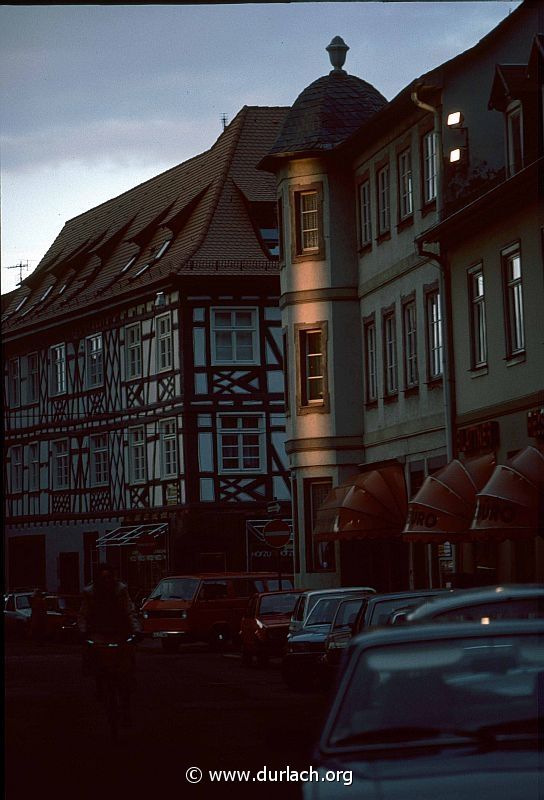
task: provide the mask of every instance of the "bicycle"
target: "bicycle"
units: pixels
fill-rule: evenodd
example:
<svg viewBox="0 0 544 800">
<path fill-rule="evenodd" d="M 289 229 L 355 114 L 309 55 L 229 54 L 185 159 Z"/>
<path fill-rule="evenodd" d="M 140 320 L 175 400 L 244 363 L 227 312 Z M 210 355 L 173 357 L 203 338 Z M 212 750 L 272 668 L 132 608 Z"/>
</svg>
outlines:
<svg viewBox="0 0 544 800">
<path fill-rule="evenodd" d="M 123 640 L 104 637 L 86 638 L 86 644 L 89 649 L 89 660 L 91 669 L 96 679 L 99 698 L 103 700 L 105 707 L 112 740 L 116 741 L 118 737 L 121 712 L 126 718 L 130 714 L 128 702 L 130 691 L 130 685 L 134 664 L 134 652 L 133 648 L 137 641 L 137 635 L 132 635 Z"/>
</svg>

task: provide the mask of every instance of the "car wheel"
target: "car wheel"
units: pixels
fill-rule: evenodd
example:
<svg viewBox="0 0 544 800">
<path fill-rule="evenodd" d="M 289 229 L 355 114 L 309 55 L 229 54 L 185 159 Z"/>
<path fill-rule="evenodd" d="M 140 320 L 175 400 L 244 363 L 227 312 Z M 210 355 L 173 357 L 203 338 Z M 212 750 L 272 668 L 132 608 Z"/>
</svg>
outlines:
<svg viewBox="0 0 544 800">
<path fill-rule="evenodd" d="M 179 649 L 179 643 L 176 639 L 166 638 L 162 638 L 161 642 L 163 650 L 168 653 L 177 653 Z"/>
</svg>

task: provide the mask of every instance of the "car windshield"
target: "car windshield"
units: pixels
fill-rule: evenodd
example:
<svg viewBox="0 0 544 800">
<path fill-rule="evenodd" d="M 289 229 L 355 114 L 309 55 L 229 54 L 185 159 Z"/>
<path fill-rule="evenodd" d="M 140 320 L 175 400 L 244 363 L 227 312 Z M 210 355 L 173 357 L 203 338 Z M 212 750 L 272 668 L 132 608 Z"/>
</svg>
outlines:
<svg viewBox="0 0 544 800">
<path fill-rule="evenodd" d="M 373 606 L 368 627 L 382 626 L 386 625 L 392 613 L 401 608 L 405 609 L 414 607 L 421 602 L 421 598 L 408 599 L 406 598 L 399 598 L 395 599 L 390 599 L 376 602 Z"/>
<path fill-rule="evenodd" d="M 189 601 L 193 599 L 199 582 L 197 578 L 171 578 L 162 580 L 149 596 L 149 600 L 180 600 Z"/>
<path fill-rule="evenodd" d="M 334 629 L 352 625 L 355 621 L 355 620 L 363 602 L 363 598 L 354 598 L 346 601 L 342 601 L 338 607 L 334 621 Z"/>
<path fill-rule="evenodd" d="M 291 614 L 299 594 L 294 593 L 290 594 L 262 596 L 259 608 L 259 615 L 262 616 L 277 614 Z"/>
<path fill-rule="evenodd" d="M 317 625 L 331 624 L 342 597 L 334 597 L 332 598 L 323 598 L 318 601 L 308 617 L 305 627 Z"/>
<path fill-rule="evenodd" d="M 17 597 L 16 598 L 16 608 L 21 610 L 22 609 L 30 609 L 30 595 L 22 595 Z"/>
<path fill-rule="evenodd" d="M 334 747 L 373 747 L 424 740 L 443 743 L 445 739 L 480 739 L 488 743 L 511 737 L 535 738 L 537 732 L 538 700 L 544 690 L 544 642 L 537 636 L 524 635 L 453 639 L 374 647 L 362 652 L 354 666 L 342 695 L 339 709 L 328 737 L 328 745 Z"/>
</svg>

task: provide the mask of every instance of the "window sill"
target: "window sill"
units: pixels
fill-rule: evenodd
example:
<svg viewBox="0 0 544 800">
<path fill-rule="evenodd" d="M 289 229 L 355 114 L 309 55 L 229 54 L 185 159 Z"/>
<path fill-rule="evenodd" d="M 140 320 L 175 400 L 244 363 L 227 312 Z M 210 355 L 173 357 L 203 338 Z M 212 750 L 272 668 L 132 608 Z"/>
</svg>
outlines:
<svg viewBox="0 0 544 800">
<path fill-rule="evenodd" d="M 314 413 L 329 413 L 329 406 L 328 402 L 323 402 L 321 403 L 312 404 L 306 405 L 301 405 L 297 407 L 297 415 L 304 415 Z"/>
<path fill-rule="evenodd" d="M 509 355 L 504 359 L 508 368 L 515 365 L 526 361 L 526 351 L 525 350 Z"/>
<path fill-rule="evenodd" d="M 383 397 L 383 400 L 384 404 L 390 404 L 396 402 L 398 402 L 398 392 L 395 392 L 397 393 L 387 395 Z"/>
<path fill-rule="evenodd" d="M 397 225 L 397 232 L 400 232 L 412 226 L 414 222 L 413 213 L 399 221 Z"/>
<path fill-rule="evenodd" d="M 385 231 L 385 232 L 379 235 L 376 239 L 376 243 L 379 247 L 383 242 L 388 241 L 391 239 L 391 232 L 389 231 Z"/>
<path fill-rule="evenodd" d="M 489 372 L 487 363 L 483 365 L 471 368 L 468 372 L 471 379 L 476 378 L 483 376 L 488 375 Z"/>
<path fill-rule="evenodd" d="M 414 386 L 407 387 L 404 391 L 404 397 L 410 397 L 419 395 L 419 385 L 412 385 Z"/>
<path fill-rule="evenodd" d="M 435 378 L 430 378 L 426 383 L 427 389 L 431 390 L 442 387 L 443 381 L 443 376 L 439 376 Z"/>
<path fill-rule="evenodd" d="M 373 400 L 371 401 L 367 401 L 365 404 L 365 409 L 371 410 L 372 409 L 377 409 L 378 407 L 378 402 L 377 400 Z"/>
<path fill-rule="evenodd" d="M 436 211 L 436 199 L 432 199 L 434 200 L 425 203 L 421 210 L 421 214 L 422 218 Z"/>
<path fill-rule="evenodd" d="M 367 253 L 372 251 L 373 246 L 371 241 L 359 246 L 358 251 L 359 256 L 361 256 L 367 254 Z"/>
</svg>

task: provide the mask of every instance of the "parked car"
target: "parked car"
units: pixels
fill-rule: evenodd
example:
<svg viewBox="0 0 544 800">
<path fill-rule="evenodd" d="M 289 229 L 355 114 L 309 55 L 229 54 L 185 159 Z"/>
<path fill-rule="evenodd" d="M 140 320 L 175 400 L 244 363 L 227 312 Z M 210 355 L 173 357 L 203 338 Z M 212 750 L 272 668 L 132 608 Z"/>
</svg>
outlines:
<svg viewBox="0 0 544 800">
<path fill-rule="evenodd" d="M 30 627 L 31 611 L 30 600 L 34 591 L 23 591 L 21 592 L 10 592 L 4 595 L 4 629 L 6 638 L 11 639 L 18 639 L 28 637 Z"/>
<path fill-rule="evenodd" d="M 366 595 L 354 593 L 348 589 L 345 596 L 334 594 L 326 594 L 318 599 L 306 620 L 304 626 L 295 632 L 288 634 L 286 652 L 282 661 L 282 676 L 284 681 L 289 688 L 296 689 L 311 687 L 320 688 L 322 675 L 321 662 L 325 647 L 325 643 L 337 610 L 343 599 L 350 599 L 353 604 L 351 608 L 355 610 L 363 601 Z"/>
<path fill-rule="evenodd" d="M 300 595 L 294 609 L 289 628 L 289 633 L 292 634 L 304 627 L 307 619 L 313 608 L 319 599 L 329 597 L 343 597 L 349 594 L 367 594 L 374 593 L 375 589 L 368 587 L 339 587 L 326 589 L 309 590 Z"/>
<path fill-rule="evenodd" d="M 48 623 L 52 636 L 60 641 L 70 643 L 79 641 L 79 632 L 77 624 L 77 620 L 82 600 L 82 596 L 78 594 L 59 594 L 57 595 L 47 595 L 46 600 L 48 611 Z"/>
<path fill-rule="evenodd" d="M 241 619 L 250 597 L 254 594 L 279 590 L 278 573 L 216 573 L 173 576 L 162 579 L 143 604 L 141 610 L 143 634 L 160 640 L 164 649 L 169 652 L 175 652 L 182 641 L 205 641 L 215 648 L 222 646 L 236 638 L 240 629 Z M 286 576 L 281 579 L 283 589 L 293 588 L 292 577 Z"/>
<path fill-rule="evenodd" d="M 77 639 L 77 616 L 81 602 L 81 595 L 60 595 L 49 593 L 45 596 L 47 608 L 47 622 L 46 635 L 48 639 L 60 639 L 68 641 Z M 30 634 L 31 610 L 31 599 L 34 591 L 24 591 L 20 592 L 10 592 L 4 596 L 4 621 L 6 638 L 27 638 Z"/>
<path fill-rule="evenodd" d="M 312 758 L 317 777 L 302 787 L 305 800 L 339 800 L 347 796 L 370 800 L 400 798 L 436 798 L 440 800 L 526 800 L 539 797 L 544 779 L 542 755 L 539 751 L 539 711 L 544 695 L 544 622 L 540 620 L 509 620 L 487 625 L 468 623 L 388 627 L 355 637 L 349 646 L 347 661 Z"/>
<path fill-rule="evenodd" d="M 410 612 L 406 617 L 405 622 L 410 623 L 467 621 L 486 622 L 502 619 L 519 619 L 544 618 L 544 585 L 513 584 L 500 586 L 488 586 L 472 589 L 460 590 L 436 597 Z"/>
<path fill-rule="evenodd" d="M 243 664 L 250 665 L 255 657 L 260 665 L 265 665 L 271 657 L 279 657 L 283 655 L 285 650 L 290 618 L 301 590 L 287 591 L 255 594 L 251 599 L 241 621 L 240 631 L 241 651 Z"/>
<path fill-rule="evenodd" d="M 404 613 L 408 609 L 413 608 L 430 597 L 435 596 L 443 590 L 404 592 L 367 595 L 359 605 L 353 618 L 348 619 L 338 614 L 326 637 L 323 655 L 320 664 L 323 685 L 331 685 L 335 678 L 341 663 L 342 657 L 352 637 L 365 630 L 379 626 L 391 624 L 393 615 L 401 609 Z"/>
</svg>

